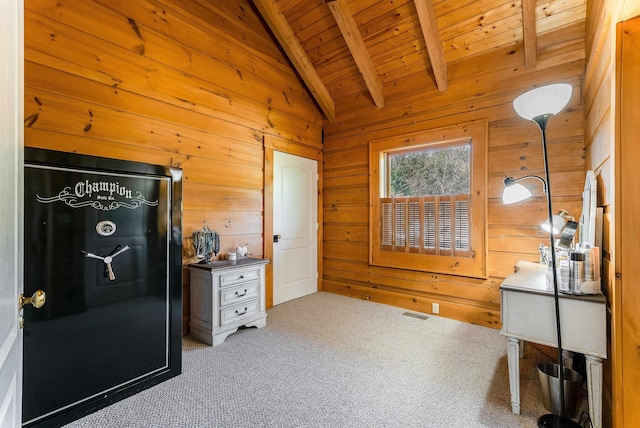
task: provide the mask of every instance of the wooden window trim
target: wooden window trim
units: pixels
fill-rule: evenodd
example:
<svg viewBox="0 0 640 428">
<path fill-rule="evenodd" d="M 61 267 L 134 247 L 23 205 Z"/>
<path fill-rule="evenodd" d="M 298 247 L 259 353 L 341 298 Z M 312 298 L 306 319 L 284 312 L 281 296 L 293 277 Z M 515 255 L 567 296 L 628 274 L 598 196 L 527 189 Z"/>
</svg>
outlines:
<svg viewBox="0 0 640 428">
<path fill-rule="evenodd" d="M 486 119 L 452 126 L 396 136 L 369 142 L 370 190 L 370 238 L 369 261 L 371 265 L 480 278 L 488 278 L 487 261 L 487 175 L 488 125 Z M 455 254 L 448 256 L 409 252 L 394 252 L 381 250 L 380 198 L 386 196 L 381 186 L 388 186 L 388 177 L 380 177 L 381 171 L 385 171 L 386 153 L 392 150 L 404 149 L 408 151 L 430 143 L 437 144 L 439 148 L 457 144 L 470 140 L 472 170 L 470 194 L 470 205 L 469 250 L 472 257 L 466 257 L 462 254 Z M 406 246 L 410 245 L 406 236 Z"/>
</svg>

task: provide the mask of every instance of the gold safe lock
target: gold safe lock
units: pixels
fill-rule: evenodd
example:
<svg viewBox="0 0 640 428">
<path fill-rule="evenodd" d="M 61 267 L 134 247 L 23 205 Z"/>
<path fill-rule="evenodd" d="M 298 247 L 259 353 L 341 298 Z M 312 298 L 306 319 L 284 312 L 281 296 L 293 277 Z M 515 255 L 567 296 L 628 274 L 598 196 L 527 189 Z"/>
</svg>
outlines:
<svg viewBox="0 0 640 428">
<path fill-rule="evenodd" d="M 45 304 L 46 300 L 46 294 L 43 290 L 38 290 L 30 297 L 24 297 L 24 295 L 20 292 L 18 303 L 19 309 L 21 312 L 25 305 L 30 304 L 37 309 L 41 308 Z M 22 329 L 24 326 L 24 318 L 22 314 L 20 314 L 19 319 L 20 328 Z"/>
</svg>

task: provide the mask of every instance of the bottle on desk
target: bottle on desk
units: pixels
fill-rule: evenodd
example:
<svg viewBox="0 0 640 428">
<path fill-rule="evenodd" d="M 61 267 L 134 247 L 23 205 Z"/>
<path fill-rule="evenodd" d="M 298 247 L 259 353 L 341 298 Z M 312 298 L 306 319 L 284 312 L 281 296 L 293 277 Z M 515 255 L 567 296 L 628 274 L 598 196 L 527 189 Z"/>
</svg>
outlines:
<svg viewBox="0 0 640 428">
<path fill-rule="evenodd" d="M 570 283 L 569 292 L 576 294 L 581 294 L 582 283 L 584 279 L 584 254 L 580 251 L 573 251 L 570 255 Z"/>
</svg>

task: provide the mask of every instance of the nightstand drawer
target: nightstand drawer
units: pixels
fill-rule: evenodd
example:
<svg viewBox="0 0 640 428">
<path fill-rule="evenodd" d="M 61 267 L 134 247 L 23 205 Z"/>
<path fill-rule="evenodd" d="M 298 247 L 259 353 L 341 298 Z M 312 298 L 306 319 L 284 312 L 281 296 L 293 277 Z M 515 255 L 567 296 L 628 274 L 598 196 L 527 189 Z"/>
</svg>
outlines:
<svg viewBox="0 0 640 428">
<path fill-rule="evenodd" d="M 223 326 L 230 324 L 235 324 L 239 320 L 259 314 L 260 308 L 260 299 L 255 300 L 236 305 L 226 308 L 220 310 L 220 325 Z"/>
<path fill-rule="evenodd" d="M 220 286 L 225 287 L 237 284 L 260 280 L 260 268 L 256 267 L 255 268 L 241 269 L 235 270 L 232 272 L 224 273 L 220 275 Z"/>
<path fill-rule="evenodd" d="M 225 307 L 229 305 L 260 297 L 260 281 L 252 281 L 254 282 L 245 283 L 237 286 L 221 289 L 220 294 L 220 306 Z"/>
</svg>

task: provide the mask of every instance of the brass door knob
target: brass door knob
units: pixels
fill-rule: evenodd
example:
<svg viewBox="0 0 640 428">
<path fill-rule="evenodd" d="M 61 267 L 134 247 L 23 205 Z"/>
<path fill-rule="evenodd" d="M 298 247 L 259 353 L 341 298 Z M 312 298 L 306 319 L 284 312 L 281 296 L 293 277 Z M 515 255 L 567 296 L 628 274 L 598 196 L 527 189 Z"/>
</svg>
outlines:
<svg viewBox="0 0 640 428">
<path fill-rule="evenodd" d="M 38 309 L 44 305 L 46 301 L 46 296 L 45 292 L 41 290 L 37 290 L 31 297 L 24 297 L 22 293 L 19 296 L 19 309 L 22 309 L 26 304 L 30 304 Z"/>
</svg>

